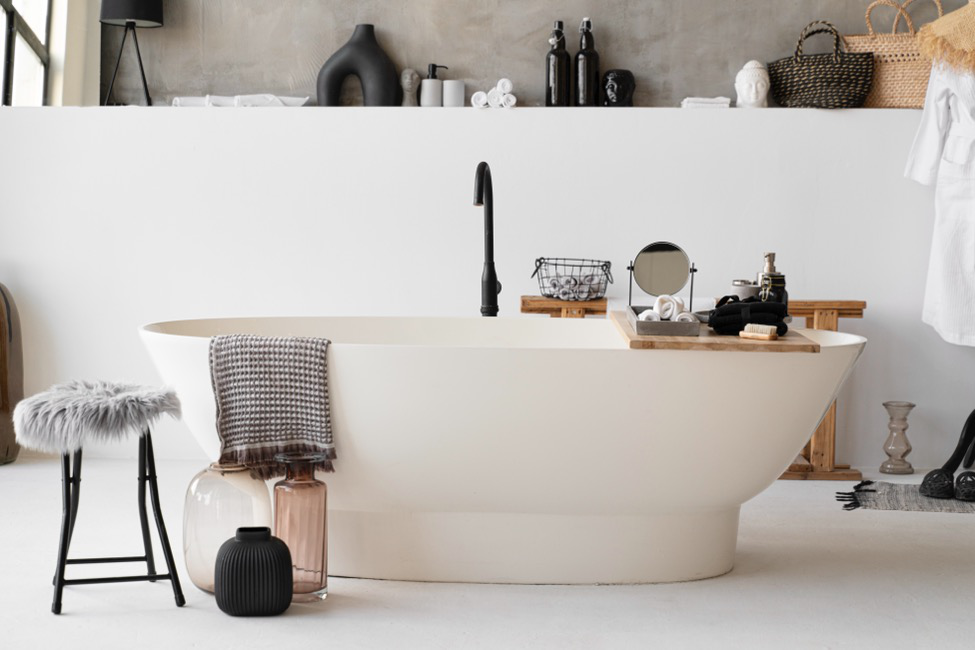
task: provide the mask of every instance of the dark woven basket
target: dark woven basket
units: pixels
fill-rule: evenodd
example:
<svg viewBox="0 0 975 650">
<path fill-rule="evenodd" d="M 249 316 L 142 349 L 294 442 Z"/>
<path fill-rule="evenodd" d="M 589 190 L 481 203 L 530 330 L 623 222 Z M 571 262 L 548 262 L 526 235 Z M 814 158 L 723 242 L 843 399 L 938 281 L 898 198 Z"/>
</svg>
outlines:
<svg viewBox="0 0 975 650">
<path fill-rule="evenodd" d="M 835 27 L 826 21 L 815 21 L 806 26 L 800 35 L 794 55 L 768 64 L 772 95 L 777 103 L 786 107 L 827 108 L 853 108 L 863 106 L 871 87 L 874 68 L 874 58 L 871 52 L 854 53 L 842 52 L 840 48 L 840 37 Z M 834 47 L 832 54 L 802 55 L 802 49 L 805 39 L 818 34 L 833 34 Z"/>
</svg>

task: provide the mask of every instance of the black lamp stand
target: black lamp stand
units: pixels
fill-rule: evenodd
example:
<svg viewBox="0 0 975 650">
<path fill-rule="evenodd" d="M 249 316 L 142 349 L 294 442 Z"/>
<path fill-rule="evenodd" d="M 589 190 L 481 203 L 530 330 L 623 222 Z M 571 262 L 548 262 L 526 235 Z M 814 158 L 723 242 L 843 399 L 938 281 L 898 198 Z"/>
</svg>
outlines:
<svg viewBox="0 0 975 650">
<path fill-rule="evenodd" d="M 136 50 L 145 98 L 147 107 L 152 105 L 148 89 L 147 82 L 144 69 L 136 33 L 136 25 L 134 21 L 127 21 L 125 25 L 125 30 L 121 44 L 112 79 L 103 104 L 107 106 L 109 102 L 117 75 L 127 36 L 131 31 Z"/>
</svg>

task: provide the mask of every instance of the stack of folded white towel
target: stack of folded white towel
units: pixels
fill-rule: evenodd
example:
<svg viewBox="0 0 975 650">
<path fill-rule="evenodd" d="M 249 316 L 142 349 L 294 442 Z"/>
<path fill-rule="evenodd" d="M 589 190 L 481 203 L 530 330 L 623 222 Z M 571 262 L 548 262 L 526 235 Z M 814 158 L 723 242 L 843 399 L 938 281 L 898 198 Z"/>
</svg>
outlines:
<svg viewBox="0 0 975 650">
<path fill-rule="evenodd" d="M 310 97 L 286 97 L 269 94 L 254 94 L 252 95 L 222 96 L 216 95 L 209 95 L 198 97 L 175 97 L 172 103 L 173 107 L 266 107 L 270 106 L 285 107 L 295 107 L 304 106 L 308 101 Z"/>
<path fill-rule="evenodd" d="M 681 105 L 682 108 L 730 108 L 731 103 L 731 99 L 727 97 L 704 98 L 700 97 L 689 97 L 682 100 Z"/>
<path fill-rule="evenodd" d="M 663 321 L 686 322 L 698 322 L 698 318 L 685 309 L 685 304 L 682 298 L 669 295 L 661 295 L 656 300 L 653 308 L 645 310 L 639 314 L 638 319 L 645 321 Z"/>
</svg>

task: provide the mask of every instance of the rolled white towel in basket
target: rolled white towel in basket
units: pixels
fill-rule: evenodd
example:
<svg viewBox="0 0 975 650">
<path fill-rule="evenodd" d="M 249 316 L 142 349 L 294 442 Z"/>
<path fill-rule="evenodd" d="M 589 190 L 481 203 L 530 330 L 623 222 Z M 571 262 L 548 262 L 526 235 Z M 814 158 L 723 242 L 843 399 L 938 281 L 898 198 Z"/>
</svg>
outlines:
<svg viewBox="0 0 975 650">
<path fill-rule="evenodd" d="M 655 302 L 653 309 L 663 320 L 671 320 L 686 309 L 684 303 L 681 298 L 665 294 L 658 297 Z"/>
<path fill-rule="evenodd" d="M 565 276 L 561 277 L 561 286 L 563 287 L 575 289 L 579 284 L 578 280 L 572 276 Z"/>
<path fill-rule="evenodd" d="M 691 313 L 685 311 L 680 313 L 674 318 L 672 320 L 676 322 L 699 322 L 698 318 Z"/>
<path fill-rule="evenodd" d="M 651 309 L 646 309 L 638 315 L 638 319 L 642 321 L 647 321 L 656 322 L 661 320 L 660 316 L 655 310 Z"/>
</svg>

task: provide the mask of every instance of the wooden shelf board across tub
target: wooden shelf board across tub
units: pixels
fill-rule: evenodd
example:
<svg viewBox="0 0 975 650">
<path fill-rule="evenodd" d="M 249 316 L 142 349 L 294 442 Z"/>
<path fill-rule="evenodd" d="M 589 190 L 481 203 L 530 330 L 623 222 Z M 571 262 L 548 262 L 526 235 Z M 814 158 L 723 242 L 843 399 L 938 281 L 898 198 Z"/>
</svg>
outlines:
<svg viewBox="0 0 975 650">
<path fill-rule="evenodd" d="M 736 336 L 718 335 L 705 325 L 701 325 L 700 336 L 647 336 L 637 335 L 627 320 L 624 312 L 614 310 L 609 316 L 623 336 L 626 338 L 631 349 L 705 350 L 716 351 L 777 352 L 791 352 L 820 353 L 820 345 L 796 331 L 789 331 L 785 336 L 773 341 L 745 339 Z"/>
</svg>

